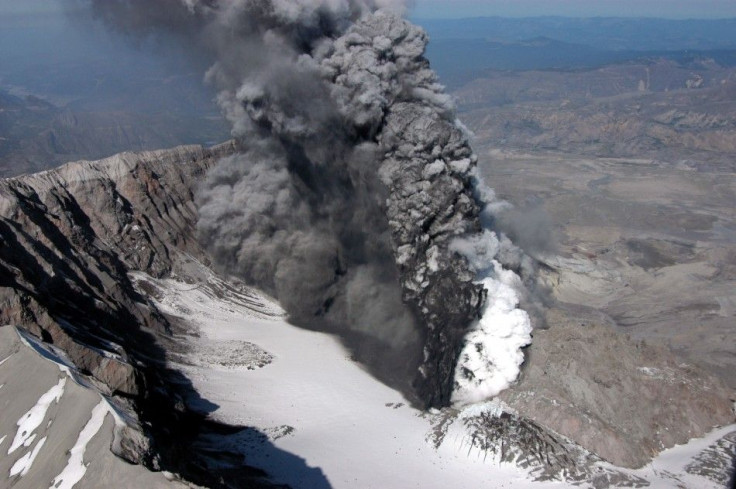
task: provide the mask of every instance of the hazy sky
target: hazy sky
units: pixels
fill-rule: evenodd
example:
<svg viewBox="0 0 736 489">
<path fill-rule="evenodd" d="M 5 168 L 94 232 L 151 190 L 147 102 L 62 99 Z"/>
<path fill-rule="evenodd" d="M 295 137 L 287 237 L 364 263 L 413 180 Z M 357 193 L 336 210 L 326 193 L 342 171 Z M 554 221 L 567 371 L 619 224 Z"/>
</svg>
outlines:
<svg viewBox="0 0 736 489">
<path fill-rule="evenodd" d="M 15 13 L 41 13 L 60 12 L 62 0 L 0 0 L 0 14 Z"/>
<path fill-rule="evenodd" d="M 572 17 L 617 16 L 637 16 L 671 18 L 736 18 L 736 0 L 415 0 L 415 9 L 411 16 L 417 18 L 442 17 L 449 18 L 483 16 L 541 16 L 552 15 Z"/>
<path fill-rule="evenodd" d="M 415 5 L 412 17 L 419 18 L 449 18 L 483 16 L 537 16 L 552 15 L 574 17 L 609 16 L 639 16 L 673 18 L 736 18 L 736 0 L 413 0 Z M 80 5 L 79 0 L 0 0 L 0 14 L 27 12 L 58 12 L 62 3 L 69 5 Z"/>
</svg>

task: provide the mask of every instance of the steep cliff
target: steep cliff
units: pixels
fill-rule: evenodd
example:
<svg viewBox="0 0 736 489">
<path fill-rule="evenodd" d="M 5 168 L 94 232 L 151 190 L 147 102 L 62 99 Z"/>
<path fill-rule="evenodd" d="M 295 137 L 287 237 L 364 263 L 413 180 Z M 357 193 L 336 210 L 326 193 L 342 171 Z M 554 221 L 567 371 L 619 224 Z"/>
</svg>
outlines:
<svg viewBox="0 0 736 489">
<path fill-rule="evenodd" d="M 108 396 L 130 415 L 129 427 L 117 434 L 121 441 L 114 446 L 117 454 L 128 460 L 155 469 L 183 474 L 186 478 L 218 487 L 217 479 L 190 445 L 202 428 L 202 416 L 191 413 L 182 403 L 181 392 L 190 392 L 186 378 L 167 367 L 166 342 L 172 326 L 148 298 L 136 291 L 127 274 L 136 269 L 160 277 L 174 272 L 182 256 L 189 255 L 205 259 L 195 237 L 196 209 L 193 202 L 194 187 L 214 161 L 236 150 L 233 142 L 207 149 L 192 145 L 163 151 L 121 154 L 98 162 L 74 162 L 50 171 L 0 181 L 0 324 L 16 325 L 60 349 L 100 392 Z M 260 473 L 250 474 L 252 484 L 262 484 Z"/>
</svg>

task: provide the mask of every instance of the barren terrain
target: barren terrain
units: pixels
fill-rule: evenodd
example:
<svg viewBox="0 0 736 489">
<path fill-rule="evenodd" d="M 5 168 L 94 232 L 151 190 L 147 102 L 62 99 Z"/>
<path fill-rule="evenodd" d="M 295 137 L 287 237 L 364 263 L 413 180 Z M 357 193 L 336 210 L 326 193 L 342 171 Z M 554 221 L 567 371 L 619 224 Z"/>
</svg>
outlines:
<svg viewBox="0 0 736 489">
<path fill-rule="evenodd" d="M 736 136 L 736 108 L 728 94 L 734 91 L 733 71 L 705 61 L 680 66 L 663 60 L 646 65 L 616 65 L 573 75 L 554 72 L 521 72 L 475 81 L 455 93 L 463 109 L 461 117 L 475 134 L 474 145 L 480 156 L 483 175 L 499 196 L 517 207 L 499 219 L 501 226 L 539 259 L 543 279 L 555 300 L 550 325 L 556 321 L 555 308 L 566 312 L 562 315 L 580 323 L 607 324 L 632 337 L 670 346 L 685 361 L 700 365 L 719 375 L 730 387 L 736 387 L 736 238 L 736 153 L 731 143 Z M 687 88 L 688 80 L 703 80 L 699 88 Z M 514 122 L 526 124 L 526 132 L 514 126 Z M 590 86 L 598 86 L 598 93 L 591 93 Z"/>
</svg>

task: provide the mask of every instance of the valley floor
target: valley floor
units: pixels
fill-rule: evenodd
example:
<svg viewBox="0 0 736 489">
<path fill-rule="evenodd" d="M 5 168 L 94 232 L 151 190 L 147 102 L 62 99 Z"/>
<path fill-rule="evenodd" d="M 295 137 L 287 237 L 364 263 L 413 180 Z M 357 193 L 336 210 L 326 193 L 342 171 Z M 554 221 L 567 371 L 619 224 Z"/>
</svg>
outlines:
<svg viewBox="0 0 736 489">
<path fill-rule="evenodd" d="M 558 304 L 584 322 L 607 323 L 634 338 L 663 344 L 672 349 L 683 359 L 710 370 L 731 388 L 736 388 L 736 297 L 736 215 L 733 211 L 736 200 L 736 173 L 704 165 L 697 169 L 680 162 L 625 158 L 598 158 L 554 152 L 511 150 L 482 147 L 479 166 L 489 185 L 517 208 L 508 218 L 508 230 L 524 248 L 532 252 L 545 265 L 541 271 Z"/>
</svg>

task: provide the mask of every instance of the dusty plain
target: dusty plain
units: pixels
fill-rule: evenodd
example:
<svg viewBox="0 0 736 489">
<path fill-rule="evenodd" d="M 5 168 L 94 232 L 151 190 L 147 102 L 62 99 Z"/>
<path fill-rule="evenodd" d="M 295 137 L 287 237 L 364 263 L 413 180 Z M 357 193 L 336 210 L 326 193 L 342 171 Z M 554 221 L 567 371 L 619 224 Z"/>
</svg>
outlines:
<svg viewBox="0 0 736 489">
<path fill-rule="evenodd" d="M 631 338 L 668 346 L 682 359 L 711 371 L 732 388 L 736 388 L 736 268 L 736 155 L 729 143 L 736 135 L 736 104 L 730 96 L 736 86 L 734 71 L 703 60 L 674 68 L 671 62 L 651 60 L 638 66 L 633 63 L 569 75 L 564 90 L 559 83 L 560 74 L 552 71 L 498 74 L 454 91 L 461 109 L 460 117 L 472 132 L 482 174 L 498 196 L 516 207 L 499 218 L 500 225 L 539 260 L 541 275 L 553 298 L 549 326 L 562 317 L 582 323 L 606 324 Z M 517 129 L 507 127 L 514 118 L 524 121 L 531 132 L 524 138 Z M 515 96 L 507 97 L 509 88 L 508 77 L 515 78 Z M 592 85 L 606 87 L 598 96 L 589 90 Z M 547 87 L 542 101 L 534 93 Z M 588 118 L 596 112 L 601 120 Z"/>
</svg>

